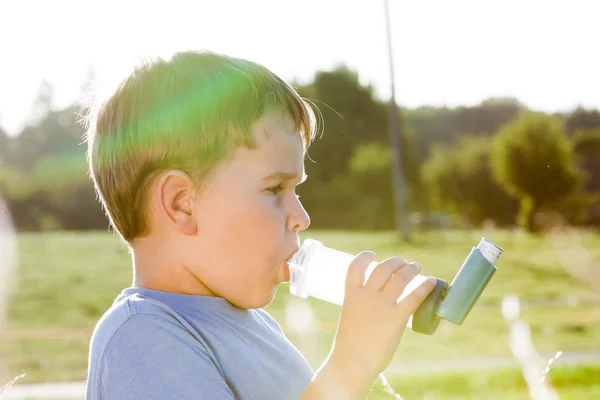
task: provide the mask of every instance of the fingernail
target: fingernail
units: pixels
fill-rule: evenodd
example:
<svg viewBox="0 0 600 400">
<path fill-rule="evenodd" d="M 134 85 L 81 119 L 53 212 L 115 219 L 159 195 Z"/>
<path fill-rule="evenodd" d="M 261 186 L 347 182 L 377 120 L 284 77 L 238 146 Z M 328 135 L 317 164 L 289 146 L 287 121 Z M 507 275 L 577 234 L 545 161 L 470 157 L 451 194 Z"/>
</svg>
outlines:
<svg viewBox="0 0 600 400">
<path fill-rule="evenodd" d="M 433 276 L 429 276 L 427 279 L 428 281 L 432 283 L 436 283 L 437 279 Z"/>
<path fill-rule="evenodd" d="M 416 262 L 412 263 L 414 264 L 417 266 L 419 273 L 422 269 L 422 267 L 420 263 Z"/>
</svg>

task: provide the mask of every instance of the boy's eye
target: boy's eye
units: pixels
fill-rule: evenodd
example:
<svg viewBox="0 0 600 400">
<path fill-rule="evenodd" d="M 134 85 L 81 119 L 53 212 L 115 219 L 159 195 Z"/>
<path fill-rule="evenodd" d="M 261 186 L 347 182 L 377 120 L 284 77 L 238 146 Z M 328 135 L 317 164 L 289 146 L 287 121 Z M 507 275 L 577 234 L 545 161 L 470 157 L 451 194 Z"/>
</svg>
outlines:
<svg viewBox="0 0 600 400">
<path fill-rule="evenodd" d="M 278 185 L 267 189 L 267 191 L 271 192 L 271 193 L 276 195 L 277 194 L 283 190 L 284 190 L 283 186 L 280 184 Z"/>
<path fill-rule="evenodd" d="M 278 195 L 277 194 L 286 189 L 280 184 L 279 185 L 266 189 L 266 190 L 274 195 Z M 300 198 L 300 196 L 296 194 L 296 198 Z"/>
</svg>

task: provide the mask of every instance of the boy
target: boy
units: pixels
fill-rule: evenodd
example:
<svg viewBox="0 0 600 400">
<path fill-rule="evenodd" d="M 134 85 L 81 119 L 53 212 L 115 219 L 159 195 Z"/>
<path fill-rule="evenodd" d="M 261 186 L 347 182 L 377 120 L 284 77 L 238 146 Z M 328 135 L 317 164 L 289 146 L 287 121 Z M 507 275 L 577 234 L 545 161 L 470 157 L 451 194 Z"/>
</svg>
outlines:
<svg viewBox="0 0 600 400">
<path fill-rule="evenodd" d="M 131 250 L 134 270 L 133 284 L 122 292 L 97 324 L 90 346 L 86 399 L 365 399 L 374 380 L 390 361 L 408 319 L 435 285 L 429 280 L 400 303 L 395 302 L 406 285 L 420 270 L 420 265 L 392 257 L 379 265 L 365 284 L 365 268 L 376 258 L 373 252 L 362 252 L 354 259 L 347 277 L 346 295 L 333 350 L 316 374 L 285 336 L 276 322 L 262 308 L 270 304 L 280 283 L 290 280 L 286 262 L 300 247 L 298 233 L 311 223 L 294 190 L 305 179 L 303 159 L 315 133 L 314 116 L 310 108 L 287 83 L 256 63 L 207 52 L 183 52 L 168 61 L 159 60 L 137 69 L 96 113 L 92 113 L 87 137 L 90 168 L 94 184 L 112 225 Z"/>
</svg>

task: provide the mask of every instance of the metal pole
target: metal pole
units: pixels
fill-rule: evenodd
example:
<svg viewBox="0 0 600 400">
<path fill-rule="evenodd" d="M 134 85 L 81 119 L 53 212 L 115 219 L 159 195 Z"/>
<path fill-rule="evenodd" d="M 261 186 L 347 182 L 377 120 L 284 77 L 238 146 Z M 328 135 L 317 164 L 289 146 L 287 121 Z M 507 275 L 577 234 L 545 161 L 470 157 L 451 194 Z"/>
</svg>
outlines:
<svg viewBox="0 0 600 400">
<path fill-rule="evenodd" d="M 409 229 L 406 208 L 409 193 L 403 170 L 403 163 L 400 137 L 402 133 L 399 118 L 399 111 L 395 99 L 395 85 L 391 33 L 388 0 L 384 0 L 388 49 L 388 55 L 390 72 L 391 92 L 389 119 L 389 134 L 390 146 L 392 150 L 392 180 L 394 207 L 395 227 L 400 240 L 407 241 L 409 236 Z"/>
</svg>

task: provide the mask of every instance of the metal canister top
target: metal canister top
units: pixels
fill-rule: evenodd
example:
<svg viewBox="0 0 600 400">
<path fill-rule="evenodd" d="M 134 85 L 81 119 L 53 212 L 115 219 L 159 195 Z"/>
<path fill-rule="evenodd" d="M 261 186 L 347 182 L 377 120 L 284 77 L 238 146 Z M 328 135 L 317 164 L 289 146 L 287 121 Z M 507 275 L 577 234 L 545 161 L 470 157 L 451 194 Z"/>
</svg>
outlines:
<svg viewBox="0 0 600 400">
<path fill-rule="evenodd" d="M 481 240 L 477 247 L 477 248 L 492 265 L 496 263 L 503 251 L 503 249 L 484 237 Z"/>
</svg>

